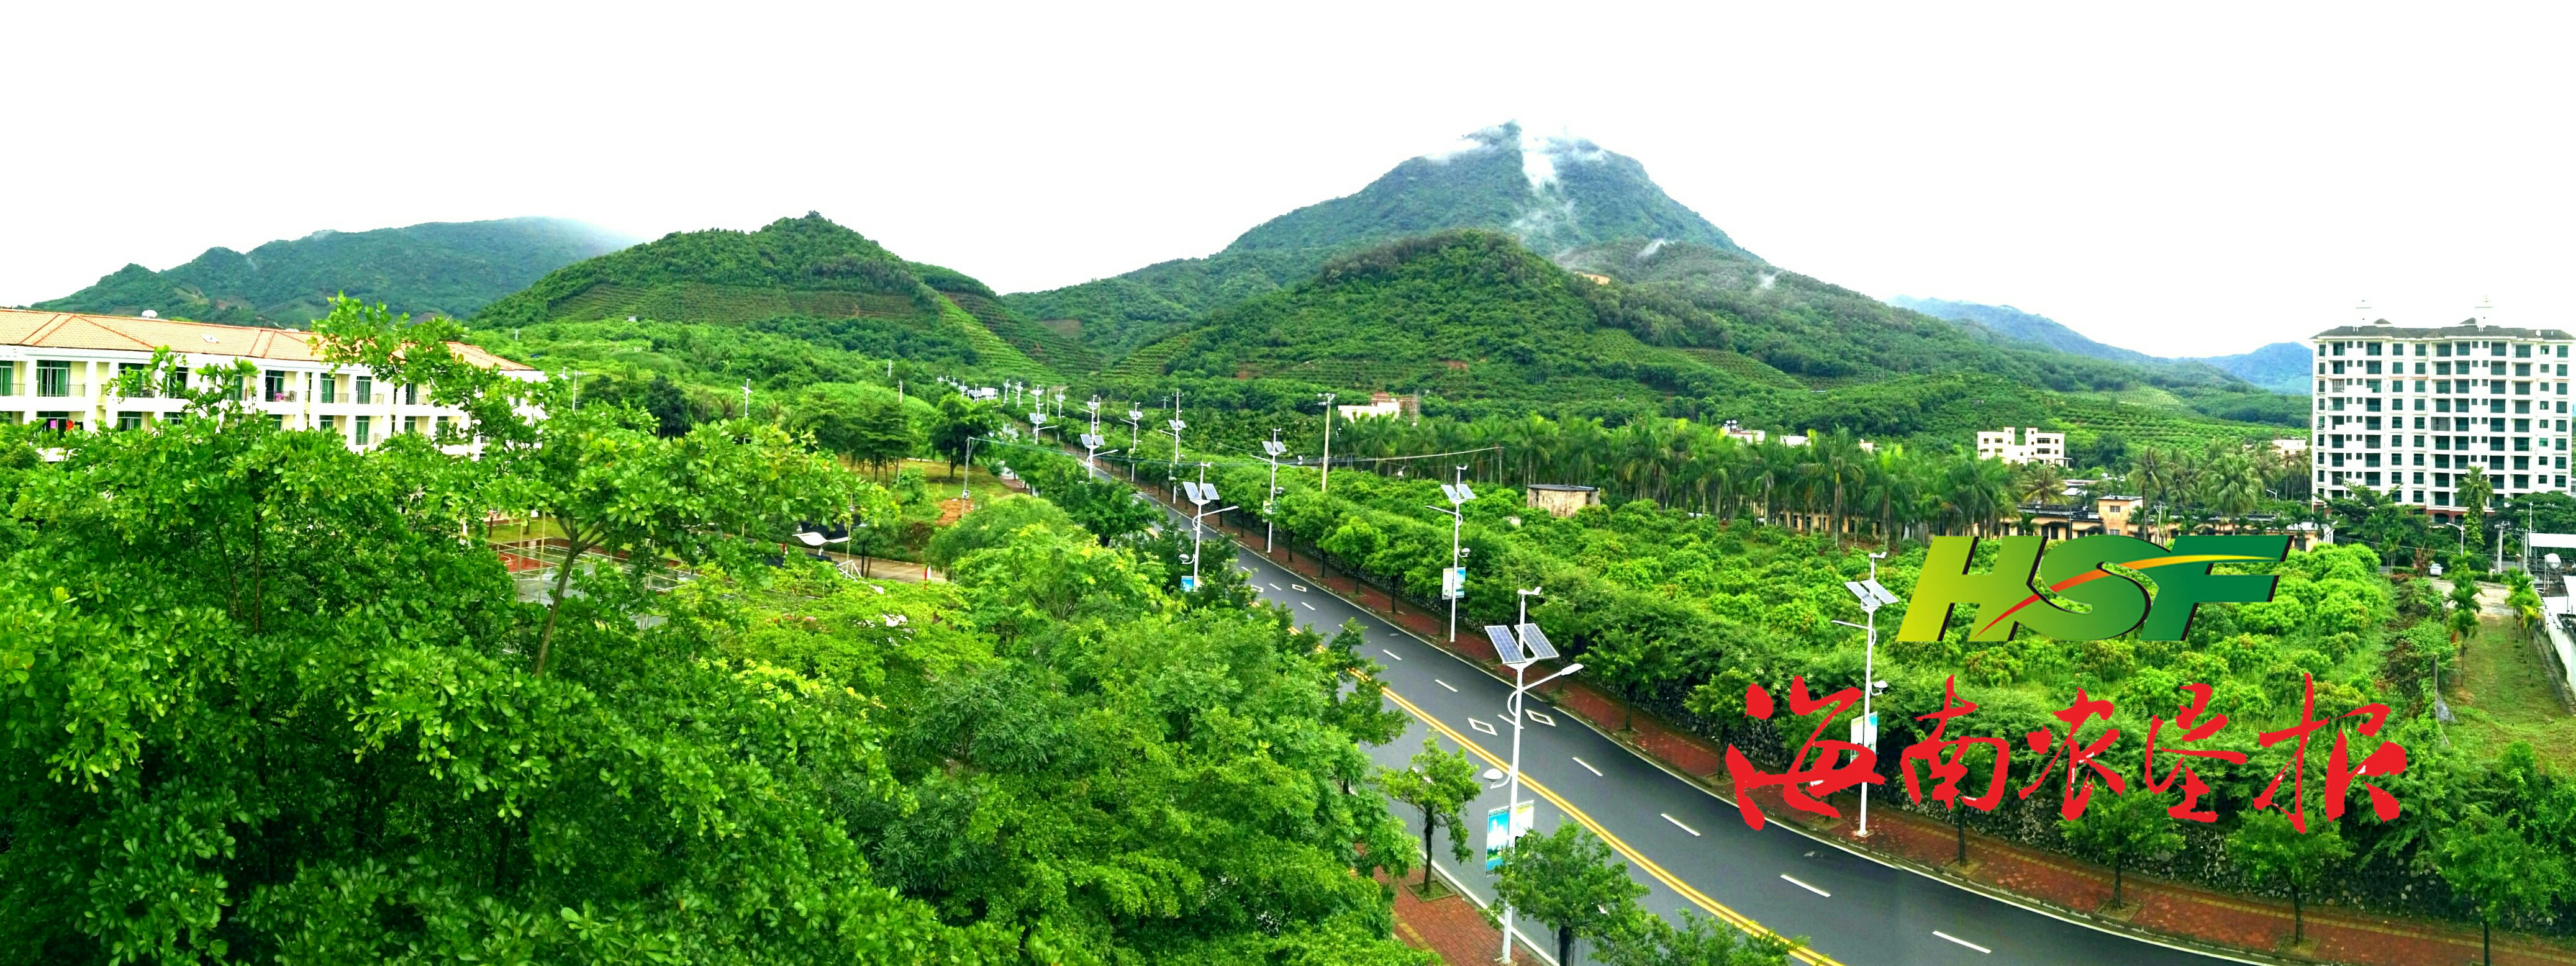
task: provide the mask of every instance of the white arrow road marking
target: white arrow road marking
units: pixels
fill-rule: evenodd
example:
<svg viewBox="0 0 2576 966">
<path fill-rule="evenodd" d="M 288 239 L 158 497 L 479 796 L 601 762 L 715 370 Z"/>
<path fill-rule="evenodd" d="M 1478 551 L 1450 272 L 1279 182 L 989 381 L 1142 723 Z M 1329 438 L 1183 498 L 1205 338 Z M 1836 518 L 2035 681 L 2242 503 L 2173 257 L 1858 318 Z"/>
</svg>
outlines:
<svg viewBox="0 0 2576 966">
<path fill-rule="evenodd" d="M 1493 726 L 1486 723 L 1480 719 L 1470 718 L 1468 722 L 1472 728 L 1489 735 L 1498 735 L 1497 730 Z"/>
<path fill-rule="evenodd" d="M 1780 878 L 1821 897 L 1831 898 L 1831 893 L 1799 880 L 1786 874 L 1780 874 Z"/>
<path fill-rule="evenodd" d="M 1701 834 L 1667 813 L 1658 813 L 1664 818 L 1672 824 L 1695 837 L 1700 837 Z"/>
<path fill-rule="evenodd" d="M 1402 657 L 1389 650 L 1382 648 L 1381 652 L 1398 661 L 1403 661 Z"/>
<path fill-rule="evenodd" d="M 1548 726 L 1553 727 L 1557 724 L 1552 717 L 1543 713 L 1532 710 L 1526 710 L 1522 713 L 1527 717 Z"/>
<path fill-rule="evenodd" d="M 1982 954 L 1991 954 L 1991 949 L 1978 945 L 1940 931 L 1936 930 L 1932 933 L 1938 937 L 1978 952 Z"/>
<path fill-rule="evenodd" d="M 1434 678 L 1436 683 L 1454 693 L 1458 693 L 1459 689 L 1449 684 L 1443 680 Z"/>
<path fill-rule="evenodd" d="M 1604 774 L 1577 756 L 1571 759 L 1576 763 L 1592 773 L 1597 777 L 1602 777 Z"/>
</svg>

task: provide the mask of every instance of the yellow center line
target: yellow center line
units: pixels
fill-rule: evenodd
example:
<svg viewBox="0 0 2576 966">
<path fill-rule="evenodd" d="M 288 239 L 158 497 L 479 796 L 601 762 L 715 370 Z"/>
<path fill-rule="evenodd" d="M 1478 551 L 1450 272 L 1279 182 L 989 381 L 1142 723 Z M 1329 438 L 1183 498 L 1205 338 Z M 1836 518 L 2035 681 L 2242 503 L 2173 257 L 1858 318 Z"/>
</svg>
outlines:
<svg viewBox="0 0 2576 966">
<path fill-rule="evenodd" d="M 1565 799 L 1524 773 L 1520 779 L 1522 784 L 1551 803 L 1609 845 L 1625 859 L 1689 900 L 1706 912 L 1749 934 L 1786 939 L 1757 922 L 1712 899 L 1669 872 L 1626 843 Z M 1509 763 L 1428 714 L 1389 688 L 1382 693 L 1410 714 L 1496 767 L 1509 768 Z M 1839 962 L 1813 950 L 1802 949 L 1793 955 L 1800 962 L 1821 966 L 1843 966 Z"/>
</svg>

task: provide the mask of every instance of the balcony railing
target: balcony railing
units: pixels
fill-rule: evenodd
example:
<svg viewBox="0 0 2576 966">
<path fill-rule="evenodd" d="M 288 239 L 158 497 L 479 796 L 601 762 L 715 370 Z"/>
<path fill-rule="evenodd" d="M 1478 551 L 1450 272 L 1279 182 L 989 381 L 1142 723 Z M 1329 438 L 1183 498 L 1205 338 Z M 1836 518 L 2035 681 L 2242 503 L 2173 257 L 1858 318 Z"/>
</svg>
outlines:
<svg viewBox="0 0 2576 966">
<path fill-rule="evenodd" d="M 44 397 L 75 398 L 88 396 L 88 384 L 81 382 L 57 381 L 45 381 L 39 383 L 37 396 Z"/>
</svg>

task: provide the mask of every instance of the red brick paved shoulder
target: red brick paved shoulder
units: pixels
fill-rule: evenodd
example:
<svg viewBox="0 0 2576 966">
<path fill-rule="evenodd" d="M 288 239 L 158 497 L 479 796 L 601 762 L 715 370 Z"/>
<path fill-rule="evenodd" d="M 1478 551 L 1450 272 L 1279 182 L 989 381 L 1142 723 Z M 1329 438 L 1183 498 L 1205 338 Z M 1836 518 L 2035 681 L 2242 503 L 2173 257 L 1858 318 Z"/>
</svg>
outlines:
<svg viewBox="0 0 2576 966">
<path fill-rule="evenodd" d="M 1405 885 L 1398 886 L 1394 909 L 1397 937 L 1411 947 L 1436 952 L 1448 966 L 1485 966 L 1499 961 L 1500 931 L 1486 922 L 1480 910 L 1461 895 L 1455 893 L 1429 902 L 1416 897 L 1412 885 L 1421 881 L 1418 872 L 1408 877 Z M 1524 942 L 1515 949 L 1516 963 L 1544 965 Z"/>
</svg>

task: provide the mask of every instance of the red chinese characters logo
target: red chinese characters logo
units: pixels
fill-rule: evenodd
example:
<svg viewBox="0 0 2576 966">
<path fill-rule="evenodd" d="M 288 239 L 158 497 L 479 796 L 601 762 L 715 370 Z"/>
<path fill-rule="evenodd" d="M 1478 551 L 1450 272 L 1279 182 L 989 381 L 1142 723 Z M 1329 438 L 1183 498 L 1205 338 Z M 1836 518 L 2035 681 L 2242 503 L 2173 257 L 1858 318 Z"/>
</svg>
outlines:
<svg viewBox="0 0 2576 966">
<path fill-rule="evenodd" d="M 1783 774 L 1766 774 L 1731 744 L 1724 757 L 1741 813 L 1749 826 L 1760 830 L 1766 822 L 1751 793 L 1776 786 L 1785 804 L 1798 810 L 1839 819 L 1841 812 L 1823 798 L 1865 784 L 1883 784 L 1874 750 L 1856 743 L 1822 738 L 1826 727 L 1861 700 L 1857 687 L 1811 699 L 1803 676 L 1791 680 L 1789 713 L 1801 717 L 1824 711 Z M 1898 762 L 1909 799 L 1921 805 L 1925 778 L 1933 782 L 1930 799 L 1956 809 L 1960 804 L 1991 812 L 2002 800 L 2011 758 L 2011 744 L 2000 737 L 1953 737 L 1949 728 L 1979 707 L 1958 699 L 1954 678 L 1945 682 L 1942 709 L 1915 717 L 1931 726 L 1928 735 L 1903 750 Z M 2130 783 L 2105 757 L 2118 745 L 2121 729 L 2107 727 L 2087 740 L 2086 725 L 2114 719 L 2113 703 L 2078 690 L 2074 702 L 2053 715 L 2064 728 L 2032 730 L 2023 741 L 2036 762 L 2031 781 L 2017 791 L 2025 800 L 2054 780 L 2063 784 L 2058 814 L 2067 819 L 2081 818 L 2098 785 L 2125 794 Z M 2245 764 L 2244 752 L 2194 746 L 2210 741 L 2228 725 L 2226 715 L 2209 713 L 2213 690 L 2206 684 L 2188 684 L 2173 717 L 2150 717 L 2138 787 L 2155 795 L 2179 789 L 2183 800 L 2167 809 L 2177 819 L 2214 823 L 2218 815 L 2201 803 L 2211 790 L 2193 764 L 2196 759 Z M 2350 718 L 2361 737 L 2377 737 L 2391 710 L 2375 702 L 2329 720 L 2315 717 L 2315 683 L 2308 678 L 2300 725 L 2259 735 L 2261 748 L 2294 742 L 2291 755 L 2253 804 L 2256 809 L 2281 808 L 2303 832 L 2307 746 L 2318 730 Z M 2370 797 L 2374 814 L 2384 821 L 2398 817 L 2401 803 L 2372 779 L 2402 774 L 2408 765 L 2404 748 L 2384 739 L 2354 767 L 2349 734 L 2337 728 L 2325 773 L 2324 810 L 2329 819 L 2340 818 L 2355 784 Z M 1773 697 L 1759 685 L 1747 686 L 1746 714 L 1769 721 L 1775 712 Z M 1971 751 L 1982 748 L 1989 768 L 1980 794 L 1970 798 L 1962 783 L 1971 777 Z M 2290 794 L 2286 806 L 2275 803 L 2286 782 Z"/>
</svg>

